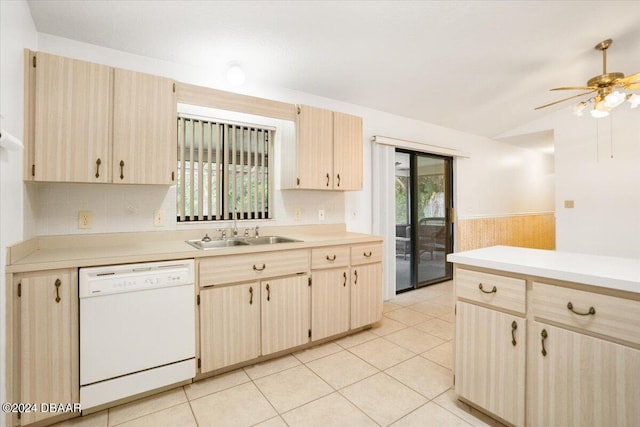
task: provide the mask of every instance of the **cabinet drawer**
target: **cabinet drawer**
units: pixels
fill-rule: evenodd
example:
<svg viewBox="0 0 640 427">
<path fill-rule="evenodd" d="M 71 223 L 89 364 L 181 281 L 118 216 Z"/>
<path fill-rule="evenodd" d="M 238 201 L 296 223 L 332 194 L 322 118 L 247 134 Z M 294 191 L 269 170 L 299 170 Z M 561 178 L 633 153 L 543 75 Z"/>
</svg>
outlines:
<svg viewBox="0 0 640 427">
<path fill-rule="evenodd" d="M 572 327 L 589 331 L 640 345 L 640 301 L 631 300 L 536 282 L 534 282 L 532 296 L 532 311 L 537 320 L 548 320 Z"/>
<path fill-rule="evenodd" d="M 455 277 L 456 283 L 456 293 L 457 297 L 486 304 L 493 307 L 512 311 L 524 314 L 525 310 L 526 281 L 523 279 L 508 277 L 499 275 L 457 268 Z"/>
<path fill-rule="evenodd" d="M 371 244 L 367 244 L 357 245 L 351 246 L 351 265 L 356 265 L 372 263 L 377 262 L 381 262 L 382 260 L 383 247 L 381 243 L 375 243 Z"/>
<path fill-rule="evenodd" d="M 199 264 L 199 285 L 202 287 L 237 282 L 242 282 L 300 273 L 305 273 L 309 271 L 309 250 L 292 250 L 238 255 L 218 256 L 202 259 Z"/>
<path fill-rule="evenodd" d="M 311 250 L 311 269 L 320 269 L 349 266 L 350 246 L 330 246 L 332 247 L 316 248 Z"/>
</svg>

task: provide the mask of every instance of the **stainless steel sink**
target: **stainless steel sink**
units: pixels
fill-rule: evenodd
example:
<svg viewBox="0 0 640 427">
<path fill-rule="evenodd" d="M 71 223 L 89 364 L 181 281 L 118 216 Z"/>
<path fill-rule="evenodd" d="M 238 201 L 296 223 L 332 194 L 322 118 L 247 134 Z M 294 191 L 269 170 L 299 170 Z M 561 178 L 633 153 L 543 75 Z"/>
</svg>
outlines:
<svg viewBox="0 0 640 427">
<path fill-rule="evenodd" d="M 245 239 L 249 244 L 258 245 L 284 243 L 299 242 L 300 240 L 293 239 L 285 237 L 279 236 L 262 236 L 258 237 L 250 237 Z"/>
<path fill-rule="evenodd" d="M 223 239 L 197 239 L 184 241 L 194 247 L 201 250 L 206 250 L 239 246 L 258 245 L 268 245 L 282 243 L 298 242 L 301 240 L 298 240 L 280 236 L 262 236 L 258 237 L 238 237 Z"/>
<path fill-rule="evenodd" d="M 208 241 L 197 239 L 192 240 L 187 240 L 186 243 L 198 249 L 205 250 L 220 248 L 224 248 L 238 246 L 246 246 L 249 244 L 243 239 L 235 239 L 213 240 Z"/>
</svg>

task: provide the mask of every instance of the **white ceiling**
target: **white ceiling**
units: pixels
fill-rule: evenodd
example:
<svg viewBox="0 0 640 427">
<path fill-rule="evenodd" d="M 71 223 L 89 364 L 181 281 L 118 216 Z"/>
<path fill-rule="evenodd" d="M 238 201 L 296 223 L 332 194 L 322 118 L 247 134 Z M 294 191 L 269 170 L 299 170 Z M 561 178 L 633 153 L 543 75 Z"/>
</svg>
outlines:
<svg viewBox="0 0 640 427">
<path fill-rule="evenodd" d="M 132 53 L 225 72 L 230 61 L 238 61 L 245 70 L 248 82 L 297 90 L 368 107 L 492 138 L 534 120 L 554 109 L 567 108 L 570 103 L 535 112 L 534 107 L 575 94 L 547 92 L 550 87 L 584 84 L 591 77 L 601 73 L 601 56 L 592 46 L 607 38 L 615 39 L 608 56 L 610 71 L 619 71 L 628 75 L 640 71 L 640 1 L 224 1 L 82 1 L 30 0 L 29 5 L 38 31 Z"/>
</svg>

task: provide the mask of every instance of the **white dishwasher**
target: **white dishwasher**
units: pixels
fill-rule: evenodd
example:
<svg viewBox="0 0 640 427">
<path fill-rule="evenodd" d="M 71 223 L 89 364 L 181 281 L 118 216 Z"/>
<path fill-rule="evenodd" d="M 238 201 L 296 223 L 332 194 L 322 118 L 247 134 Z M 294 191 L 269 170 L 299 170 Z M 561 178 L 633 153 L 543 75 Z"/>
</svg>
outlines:
<svg viewBox="0 0 640 427">
<path fill-rule="evenodd" d="M 190 379 L 195 376 L 195 321 L 194 260 L 181 260 L 147 263 L 118 265 L 92 268 L 80 268 L 79 273 L 80 322 L 80 402 L 84 410 L 144 392 Z"/>
</svg>

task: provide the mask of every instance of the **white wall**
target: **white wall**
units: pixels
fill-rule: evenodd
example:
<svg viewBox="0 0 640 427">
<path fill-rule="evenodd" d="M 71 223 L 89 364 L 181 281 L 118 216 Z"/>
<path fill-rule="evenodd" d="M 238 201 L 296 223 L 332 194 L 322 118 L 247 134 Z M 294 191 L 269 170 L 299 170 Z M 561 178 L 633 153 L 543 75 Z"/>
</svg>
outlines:
<svg viewBox="0 0 640 427">
<path fill-rule="evenodd" d="M 0 124 L 3 129 L 22 140 L 23 128 L 23 47 L 35 48 L 37 44 L 37 34 L 26 1 L 0 1 L 0 114 L 4 117 Z M 0 314 L 0 373 L 0 402 L 6 402 L 5 377 L 5 364 L 7 347 L 5 329 L 5 270 L 6 246 L 23 238 L 23 215 L 29 208 L 23 209 L 22 151 L 6 151 L 0 148 Z M 4 414 L 0 414 L 0 425 L 4 425 Z"/>
<path fill-rule="evenodd" d="M 636 258 L 640 257 L 640 109 L 630 109 L 626 103 L 616 108 L 609 118 L 595 119 L 589 116 L 577 117 L 564 110 L 556 113 L 554 122 L 556 171 L 556 242 L 557 250 Z M 564 200 L 573 200 L 575 208 L 571 209 L 564 208 Z"/>
</svg>

